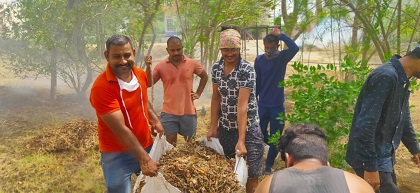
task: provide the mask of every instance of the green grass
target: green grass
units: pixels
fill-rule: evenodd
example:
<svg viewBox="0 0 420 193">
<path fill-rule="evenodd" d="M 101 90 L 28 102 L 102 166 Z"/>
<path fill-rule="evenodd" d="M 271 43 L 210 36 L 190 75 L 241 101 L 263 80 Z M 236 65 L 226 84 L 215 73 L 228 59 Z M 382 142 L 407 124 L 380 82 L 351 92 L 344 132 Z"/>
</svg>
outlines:
<svg viewBox="0 0 420 193">
<path fill-rule="evenodd" d="M 28 149 L 28 142 L 34 137 L 53 129 L 62 127 L 68 120 L 79 120 L 75 115 L 80 115 L 67 113 L 77 109 L 84 104 L 73 104 L 60 102 L 52 105 L 43 98 L 39 99 L 39 95 L 35 96 L 21 96 L 3 95 L 1 98 L 5 105 L 0 106 L 0 140 L 0 193 L 39 192 L 58 192 L 97 193 L 106 192 L 105 184 L 100 163 L 100 155 L 98 150 L 92 149 L 80 149 L 58 153 L 41 153 Z M 6 90 L 0 90 L 4 93 L 10 93 Z"/>
<path fill-rule="evenodd" d="M 0 191 L 9 192 L 105 192 L 105 187 L 102 172 L 99 161 L 99 153 L 95 150 L 90 150 L 86 152 L 69 152 L 58 154 L 47 154 L 33 153 L 25 151 L 18 154 L 13 154 L 13 152 L 6 157 L 0 158 L 1 159 L 9 160 L 4 170 L 4 174 L 0 178 L 2 182 L 2 187 Z M 24 149 L 21 147 L 17 147 L 15 148 Z"/>
</svg>

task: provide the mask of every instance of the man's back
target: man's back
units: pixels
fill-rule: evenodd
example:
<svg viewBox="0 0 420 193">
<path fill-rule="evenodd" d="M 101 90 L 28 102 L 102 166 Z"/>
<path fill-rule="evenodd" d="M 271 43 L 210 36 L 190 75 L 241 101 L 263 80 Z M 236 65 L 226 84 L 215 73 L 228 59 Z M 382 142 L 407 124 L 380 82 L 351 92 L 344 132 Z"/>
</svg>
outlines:
<svg viewBox="0 0 420 193">
<path fill-rule="evenodd" d="M 269 193 L 276 193 L 285 192 L 296 193 L 300 192 L 305 193 L 350 193 L 343 171 L 332 167 L 325 166 L 312 170 L 306 171 L 294 168 L 287 168 L 283 170 L 279 171 L 274 174 L 271 182 L 270 189 Z"/>
</svg>

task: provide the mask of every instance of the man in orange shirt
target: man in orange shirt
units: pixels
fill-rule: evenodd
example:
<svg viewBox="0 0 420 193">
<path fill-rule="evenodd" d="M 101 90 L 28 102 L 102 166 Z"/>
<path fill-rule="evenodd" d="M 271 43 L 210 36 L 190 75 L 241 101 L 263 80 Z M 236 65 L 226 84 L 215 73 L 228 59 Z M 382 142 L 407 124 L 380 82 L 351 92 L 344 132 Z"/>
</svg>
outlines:
<svg viewBox="0 0 420 193">
<path fill-rule="evenodd" d="M 172 144 L 175 145 L 177 141 L 177 133 L 181 134 L 188 141 L 195 136 L 197 128 L 197 122 L 196 111 L 193 100 L 199 99 L 206 85 L 209 76 L 199 63 L 189 58 L 183 54 L 183 48 L 181 40 L 177 36 L 173 36 L 168 39 L 166 49 L 169 55 L 167 58 L 159 62 L 155 67 L 153 71 L 153 84 L 162 79 L 164 90 L 164 102 L 160 120 L 164 128 L 167 141 Z M 193 87 L 194 74 L 200 77 L 199 85 L 195 93 L 192 89 Z M 151 86 L 152 82 L 148 85 Z"/>
<path fill-rule="evenodd" d="M 131 41 L 127 36 L 117 35 L 113 35 L 106 41 L 106 50 L 104 53 L 108 63 L 105 71 L 98 76 L 92 87 L 90 97 L 90 101 L 96 112 L 98 120 L 98 128 L 99 146 L 101 154 L 101 163 L 107 187 L 107 192 L 118 192 L 131 193 L 131 175 L 134 173 L 138 174 L 141 172 L 147 176 L 155 176 L 157 173 L 157 165 L 148 155 L 152 145 L 153 141 L 149 127 L 150 124 L 153 130 L 163 135 L 163 128 L 158 118 L 151 107 L 148 103 L 147 87 L 148 83 L 146 73 L 142 70 L 134 66 L 135 50 Z"/>
</svg>

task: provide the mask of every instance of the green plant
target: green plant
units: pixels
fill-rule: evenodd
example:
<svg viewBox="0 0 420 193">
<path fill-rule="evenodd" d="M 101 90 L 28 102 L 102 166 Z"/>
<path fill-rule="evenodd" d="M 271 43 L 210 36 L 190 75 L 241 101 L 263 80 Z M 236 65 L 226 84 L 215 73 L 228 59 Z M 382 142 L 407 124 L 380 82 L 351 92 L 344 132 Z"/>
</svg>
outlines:
<svg viewBox="0 0 420 193">
<path fill-rule="evenodd" d="M 283 119 L 293 125 L 299 123 L 310 123 L 321 127 L 327 132 L 330 152 L 330 163 L 335 167 L 345 168 L 346 164 L 344 159 L 346 148 L 347 138 L 351 125 L 353 114 L 353 109 L 358 95 L 365 78 L 371 70 L 367 66 L 365 62 L 357 62 L 346 56 L 341 64 L 341 70 L 337 70 L 336 66 L 332 64 L 312 66 L 306 65 L 296 61 L 292 66 L 296 73 L 288 77 L 286 81 L 279 83 L 279 87 L 287 87 L 293 89 L 288 99 L 294 102 L 292 113 L 285 115 L 280 115 L 278 119 Z M 343 81 L 334 74 L 345 74 L 354 78 L 350 81 Z M 280 134 L 272 136 L 271 142 L 275 144 Z"/>
</svg>

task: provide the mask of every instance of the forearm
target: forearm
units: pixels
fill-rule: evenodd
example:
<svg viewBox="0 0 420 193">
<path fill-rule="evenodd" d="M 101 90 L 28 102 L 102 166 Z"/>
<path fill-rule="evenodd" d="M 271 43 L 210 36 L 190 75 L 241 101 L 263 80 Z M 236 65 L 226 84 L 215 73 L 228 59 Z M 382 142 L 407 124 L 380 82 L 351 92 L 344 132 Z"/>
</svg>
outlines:
<svg viewBox="0 0 420 193">
<path fill-rule="evenodd" d="M 296 41 L 294 41 L 290 38 L 284 34 L 282 34 L 279 36 L 279 40 L 283 41 L 286 45 L 288 49 L 287 50 L 289 53 L 290 54 L 294 56 L 299 50 L 299 48 L 295 42 Z"/>
<path fill-rule="evenodd" d="M 202 92 L 203 92 L 207 82 L 207 78 L 205 79 L 201 78 L 203 79 L 200 79 L 199 85 L 196 91 L 196 93 L 200 95 L 201 97 Z"/>
<path fill-rule="evenodd" d="M 364 170 L 367 171 L 372 172 L 377 171 L 378 167 L 377 159 L 375 134 L 375 130 L 376 130 L 374 126 L 364 125 L 360 125 L 362 126 L 357 126 L 358 134 L 353 140 L 357 140 L 356 145 L 357 143 L 356 150 L 356 151 L 360 153 L 360 161 L 362 162 Z"/>
<path fill-rule="evenodd" d="M 210 130 L 217 130 L 218 126 L 219 119 L 220 113 L 220 107 L 221 109 L 220 102 L 220 94 L 217 89 L 217 86 L 213 85 L 213 93 L 211 101 L 211 109 L 210 126 Z"/>
<path fill-rule="evenodd" d="M 239 135 L 238 142 L 242 142 L 245 143 L 245 139 L 247 127 L 247 107 L 242 105 L 238 105 L 238 110 L 237 108 L 238 113 L 237 117 L 238 125 L 238 129 Z"/>
<path fill-rule="evenodd" d="M 251 93 L 251 89 L 245 88 L 240 88 L 239 91 L 238 101 L 237 112 L 237 117 L 238 127 L 239 137 L 238 142 L 242 142 L 245 143 L 245 138 L 247 127 L 247 115 L 249 98 Z"/>
<path fill-rule="evenodd" d="M 195 93 L 201 96 L 202 92 L 203 92 L 206 85 L 208 81 L 208 76 L 206 72 L 207 71 L 204 71 L 199 75 L 200 79 L 199 85 Z"/>
<path fill-rule="evenodd" d="M 117 137 L 119 140 L 124 146 L 129 148 L 130 152 L 132 152 L 135 156 L 141 163 L 147 163 L 145 162 L 149 161 L 150 157 L 148 154 L 139 142 L 138 140 L 132 132 L 128 129 L 128 128 L 123 131 L 125 132 L 118 132 L 121 134 L 117 134 Z"/>
<path fill-rule="evenodd" d="M 405 108 L 405 112 L 407 116 L 405 121 L 404 128 L 401 139 L 403 143 L 407 148 L 412 155 L 420 153 L 420 147 L 418 141 L 418 139 L 413 127 L 409 110 L 408 105 Z"/>
<path fill-rule="evenodd" d="M 146 72 L 148 83 L 148 87 L 151 87 L 154 83 L 152 72 L 151 68 L 148 64 L 146 67 Z"/>
<path fill-rule="evenodd" d="M 150 159 L 149 155 L 148 154 L 139 142 L 135 135 L 132 132 L 125 124 L 124 118 L 121 111 L 118 111 L 100 116 L 103 121 L 112 132 L 117 139 L 121 144 L 122 145 L 135 155 L 138 160 L 143 163 L 144 163 Z"/>
</svg>

